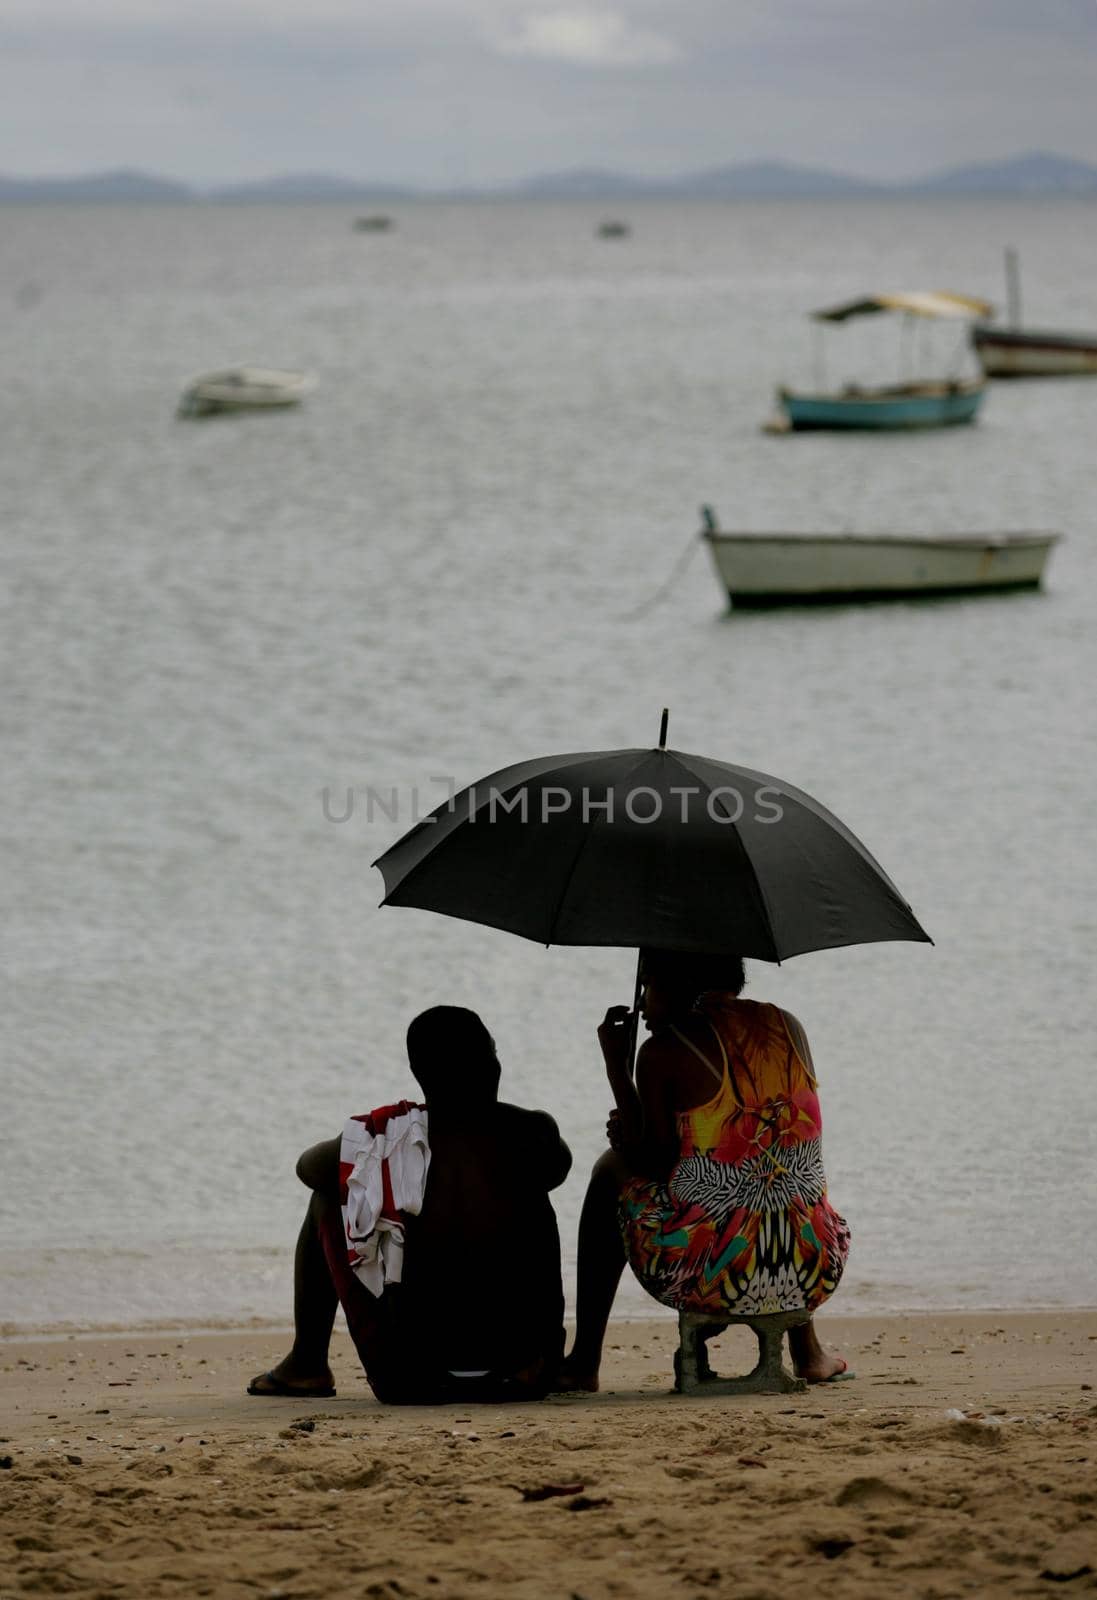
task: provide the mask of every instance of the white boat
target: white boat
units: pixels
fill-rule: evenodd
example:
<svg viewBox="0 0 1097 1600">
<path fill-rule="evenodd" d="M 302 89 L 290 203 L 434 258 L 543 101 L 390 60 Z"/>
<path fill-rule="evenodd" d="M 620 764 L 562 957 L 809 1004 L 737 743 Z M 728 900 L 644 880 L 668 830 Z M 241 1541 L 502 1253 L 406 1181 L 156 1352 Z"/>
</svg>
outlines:
<svg viewBox="0 0 1097 1600">
<path fill-rule="evenodd" d="M 989 592 L 1039 587 L 1050 550 L 1060 536 L 1049 532 L 994 533 L 961 535 L 831 534 L 721 532 L 712 521 L 703 530 L 718 575 L 734 608 L 865 600 L 902 599 Z"/>
<path fill-rule="evenodd" d="M 180 399 L 177 414 L 183 417 L 200 417 L 232 411 L 281 408 L 298 404 L 314 386 L 314 380 L 309 375 L 297 372 L 244 366 L 200 375 L 187 384 Z"/>
<path fill-rule="evenodd" d="M 1081 333 L 1029 328 L 1022 326 L 1019 258 L 1015 249 L 1005 251 L 1009 325 L 1001 327 L 985 321 L 974 326 L 971 333 L 973 347 L 987 376 L 997 378 L 1049 377 L 1097 375 L 1097 333 Z"/>
<path fill-rule="evenodd" d="M 973 346 L 987 375 L 994 378 L 1055 377 L 1097 375 L 1097 334 L 1078 334 L 1032 329 L 998 328 L 993 325 L 981 324 L 972 329 Z"/>
</svg>

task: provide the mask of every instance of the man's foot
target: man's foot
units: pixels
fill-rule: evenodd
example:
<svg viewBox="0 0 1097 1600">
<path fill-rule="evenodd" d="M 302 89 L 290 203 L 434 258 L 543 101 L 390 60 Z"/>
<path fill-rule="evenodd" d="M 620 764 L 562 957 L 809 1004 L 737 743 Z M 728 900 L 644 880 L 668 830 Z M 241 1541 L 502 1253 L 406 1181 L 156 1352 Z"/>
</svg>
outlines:
<svg viewBox="0 0 1097 1600">
<path fill-rule="evenodd" d="M 303 1373 L 298 1371 L 291 1359 L 287 1359 L 269 1371 L 258 1375 L 247 1386 L 247 1393 L 254 1396 L 268 1397 L 311 1398 L 326 1398 L 334 1396 L 336 1392 L 332 1374 L 326 1366 L 320 1373 Z"/>
<path fill-rule="evenodd" d="M 562 1363 L 552 1387 L 552 1393 L 596 1393 L 599 1389 L 599 1375 L 597 1369 L 592 1370 L 577 1366 L 572 1358 L 567 1358 Z"/>
</svg>

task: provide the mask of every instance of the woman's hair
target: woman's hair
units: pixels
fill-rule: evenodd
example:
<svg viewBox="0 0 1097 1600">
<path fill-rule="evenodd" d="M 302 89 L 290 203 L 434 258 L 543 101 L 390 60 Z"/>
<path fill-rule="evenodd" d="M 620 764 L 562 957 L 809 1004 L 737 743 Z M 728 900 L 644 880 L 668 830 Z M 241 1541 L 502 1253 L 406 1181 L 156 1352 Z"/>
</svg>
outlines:
<svg viewBox="0 0 1097 1600">
<path fill-rule="evenodd" d="M 644 949 L 641 953 L 641 978 L 666 987 L 683 990 L 691 989 L 693 998 L 708 991 L 728 992 L 738 995 L 746 984 L 742 957 L 731 954 L 711 954 L 652 949 Z"/>
<path fill-rule="evenodd" d="M 428 1100 L 437 1103 L 482 1103 L 495 1100 L 498 1091 L 500 1068 L 493 1039 L 480 1017 L 467 1008 L 437 1005 L 415 1017 L 407 1030 L 407 1052 L 412 1073 Z"/>
</svg>

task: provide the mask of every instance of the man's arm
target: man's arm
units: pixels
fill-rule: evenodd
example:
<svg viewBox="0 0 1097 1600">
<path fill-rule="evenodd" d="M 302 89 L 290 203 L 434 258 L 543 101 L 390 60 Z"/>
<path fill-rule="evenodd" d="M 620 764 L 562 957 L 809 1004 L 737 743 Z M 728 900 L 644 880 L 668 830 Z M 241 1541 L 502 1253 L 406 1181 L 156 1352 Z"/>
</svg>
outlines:
<svg viewBox="0 0 1097 1600">
<path fill-rule="evenodd" d="M 317 1144 L 302 1153 L 296 1165 L 296 1173 L 301 1182 L 311 1189 L 335 1197 L 339 1194 L 339 1159 L 341 1136 Z"/>
<path fill-rule="evenodd" d="M 569 1148 L 562 1138 L 555 1120 L 547 1112 L 534 1112 L 537 1122 L 537 1137 L 544 1184 L 546 1189 L 551 1191 L 562 1184 L 570 1172 L 573 1158 Z"/>
<path fill-rule="evenodd" d="M 553 1190 L 565 1181 L 572 1167 L 572 1154 L 561 1136 L 556 1122 L 547 1112 L 500 1103 L 500 1108 L 511 1121 L 508 1142 L 524 1171 L 546 1190 Z"/>
</svg>

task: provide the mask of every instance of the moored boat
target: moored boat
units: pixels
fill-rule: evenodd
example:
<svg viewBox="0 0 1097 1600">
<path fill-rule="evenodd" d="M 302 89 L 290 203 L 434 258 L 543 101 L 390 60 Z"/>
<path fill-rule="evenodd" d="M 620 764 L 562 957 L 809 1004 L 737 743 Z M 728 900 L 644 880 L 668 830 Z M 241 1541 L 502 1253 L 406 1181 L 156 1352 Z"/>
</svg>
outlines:
<svg viewBox="0 0 1097 1600">
<path fill-rule="evenodd" d="M 827 429 L 907 429 L 965 424 L 973 421 L 985 394 L 985 383 L 974 380 L 965 382 L 916 383 L 875 388 L 862 388 L 851 385 L 838 392 L 818 394 L 794 392 L 783 388 L 778 391 L 778 399 L 791 430 L 800 431 Z"/>
<path fill-rule="evenodd" d="M 1039 587 L 1050 550 L 1060 536 L 1049 532 L 981 533 L 960 535 L 763 533 L 720 531 L 710 515 L 703 531 L 718 575 L 734 608 L 913 598 L 985 593 Z"/>
<path fill-rule="evenodd" d="M 986 375 L 993 378 L 1046 377 L 1097 375 L 1097 333 L 1076 333 L 1026 328 L 1022 326 L 1019 259 L 1014 249 L 1005 251 L 1009 318 L 1008 326 L 999 327 L 992 323 L 978 322 L 971 330 L 972 345 Z"/>
<path fill-rule="evenodd" d="M 981 375 L 969 377 L 930 378 L 885 385 L 847 384 L 837 389 L 795 390 L 783 385 L 776 393 L 781 415 L 767 426 L 768 431 L 847 430 L 905 430 L 973 423 L 983 399 L 986 387 Z M 914 291 L 866 296 L 812 313 L 816 323 L 841 324 L 852 318 L 884 312 L 900 313 L 907 319 L 969 319 L 992 314 L 992 307 L 985 301 L 944 291 Z"/>
<path fill-rule="evenodd" d="M 298 404 L 314 386 L 314 380 L 305 373 L 254 367 L 239 367 L 208 373 L 194 378 L 185 388 L 178 404 L 177 415 L 192 418 L 237 411 L 282 408 Z"/>
<path fill-rule="evenodd" d="M 972 329 L 972 343 L 985 373 L 993 378 L 1078 376 L 1097 375 L 1097 335 L 1077 335 L 1047 331 L 999 328 L 981 324 Z"/>
</svg>

